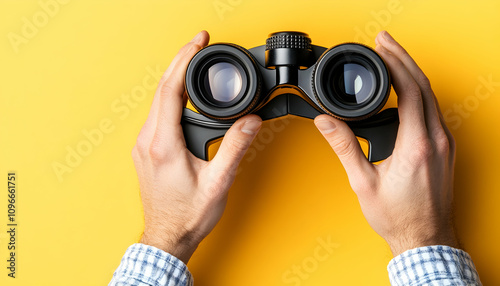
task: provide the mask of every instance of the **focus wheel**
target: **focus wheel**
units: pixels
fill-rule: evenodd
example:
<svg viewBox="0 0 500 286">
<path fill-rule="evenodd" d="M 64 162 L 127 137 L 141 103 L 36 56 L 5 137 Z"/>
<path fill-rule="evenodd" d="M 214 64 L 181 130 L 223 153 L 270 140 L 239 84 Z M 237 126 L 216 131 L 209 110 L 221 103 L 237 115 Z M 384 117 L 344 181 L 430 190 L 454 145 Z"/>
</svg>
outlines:
<svg viewBox="0 0 500 286">
<path fill-rule="evenodd" d="M 269 37 L 266 41 L 266 51 L 281 48 L 302 49 L 311 50 L 311 40 L 307 34 L 299 32 L 278 32 L 269 35 Z"/>
</svg>

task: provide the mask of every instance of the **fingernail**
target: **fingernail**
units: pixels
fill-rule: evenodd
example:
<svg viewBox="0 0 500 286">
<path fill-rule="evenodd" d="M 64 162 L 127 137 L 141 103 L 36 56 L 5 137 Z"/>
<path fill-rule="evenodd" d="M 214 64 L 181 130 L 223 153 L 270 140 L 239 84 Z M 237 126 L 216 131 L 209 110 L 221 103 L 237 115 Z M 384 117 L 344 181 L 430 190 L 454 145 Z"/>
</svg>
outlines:
<svg viewBox="0 0 500 286">
<path fill-rule="evenodd" d="M 383 34 L 385 39 L 389 41 L 395 42 L 394 38 L 386 31 L 385 30 Z"/>
<path fill-rule="evenodd" d="M 316 125 L 323 134 L 328 134 L 333 132 L 336 128 L 336 127 L 335 123 L 328 120 L 320 120 L 322 121 L 317 121 Z"/>
<path fill-rule="evenodd" d="M 259 129 L 261 125 L 261 122 L 259 121 L 253 120 L 249 120 L 245 122 L 241 128 L 241 130 L 242 132 L 250 135 L 254 135 Z"/>
<path fill-rule="evenodd" d="M 203 32 L 199 32 L 191 41 L 192 42 L 198 42 L 200 40 L 202 33 Z"/>
</svg>

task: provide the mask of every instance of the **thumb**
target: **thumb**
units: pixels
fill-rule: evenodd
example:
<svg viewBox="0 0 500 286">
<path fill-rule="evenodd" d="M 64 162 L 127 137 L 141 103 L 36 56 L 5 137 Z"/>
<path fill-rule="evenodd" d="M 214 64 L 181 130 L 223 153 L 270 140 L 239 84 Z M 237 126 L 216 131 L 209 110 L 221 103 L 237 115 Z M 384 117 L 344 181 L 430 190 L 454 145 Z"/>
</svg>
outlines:
<svg viewBox="0 0 500 286">
<path fill-rule="evenodd" d="M 315 118 L 314 122 L 316 126 L 328 142 L 338 157 L 344 167 L 351 182 L 360 175 L 362 175 L 372 170 L 373 166 L 367 159 L 364 154 L 355 135 L 345 122 L 339 120 L 327 115 L 320 115 Z"/>
<path fill-rule="evenodd" d="M 262 122 L 261 118 L 256 115 L 247 115 L 236 121 L 226 133 L 219 149 L 211 164 L 217 171 L 226 174 L 234 174 L 241 160 L 251 144 L 260 129 Z"/>
</svg>

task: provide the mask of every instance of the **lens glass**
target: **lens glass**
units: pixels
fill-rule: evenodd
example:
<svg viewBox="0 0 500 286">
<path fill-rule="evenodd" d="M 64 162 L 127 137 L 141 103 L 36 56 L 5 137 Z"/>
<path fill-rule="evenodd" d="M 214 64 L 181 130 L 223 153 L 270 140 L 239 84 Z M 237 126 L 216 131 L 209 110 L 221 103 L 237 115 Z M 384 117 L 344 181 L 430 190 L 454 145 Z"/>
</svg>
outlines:
<svg viewBox="0 0 500 286">
<path fill-rule="evenodd" d="M 355 63 L 344 63 L 342 71 L 341 67 L 333 74 L 333 90 L 342 102 L 348 104 L 361 104 L 367 101 L 374 95 L 376 84 L 376 79 L 374 73 L 362 65 Z"/>
<path fill-rule="evenodd" d="M 380 111 L 385 104 L 390 92 L 390 75 L 384 62 L 380 56 L 374 51 L 368 47 L 358 44 L 345 43 L 334 47 L 324 52 L 318 60 L 313 72 L 313 92 L 322 110 L 341 119 L 348 121 L 357 121 L 366 119 Z"/>
<path fill-rule="evenodd" d="M 212 97 L 215 101 L 224 103 L 228 103 L 235 99 L 241 91 L 243 86 L 242 81 L 242 75 L 237 67 L 231 63 L 225 62 L 219 62 L 209 67 L 205 77 L 205 86 L 207 91 L 210 91 Z"/>
</svg>

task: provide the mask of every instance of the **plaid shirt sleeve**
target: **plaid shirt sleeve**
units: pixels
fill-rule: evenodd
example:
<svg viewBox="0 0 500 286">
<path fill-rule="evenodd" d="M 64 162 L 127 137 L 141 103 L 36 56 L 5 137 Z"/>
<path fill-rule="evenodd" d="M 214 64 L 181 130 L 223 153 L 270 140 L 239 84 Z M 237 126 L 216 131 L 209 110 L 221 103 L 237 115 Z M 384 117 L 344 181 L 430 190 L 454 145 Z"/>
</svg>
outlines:
<svg viewBox="0 0 500 286">
<path fill-rule="evenodd" d="M 185 286 L 189 286 L 193 285 L 193 279 L 185 264 L 174 256 L 152 246 L 145 245 L 140 243 L 137 243 L 130 246 L 126 251 L 119 266 L 115 271 L 112 279 L 108 286 L 123 286 L 128 285 L 139 286 L 175 286 L 180 285 Z"/>
<path fill-rule="evenodd" d="M 427 285 L 431 286 L 444 285 L 455 285 L 459 286 L 466 285 L 482 285 L 474 265 L 470 256 L 465 251 L 447 246 L 437 245 L 417 248 L 409 250 L 392 259 L 387 267 L 388 269 L 391 285 L 409 285 L 414 286 Z"/>
</svg>

